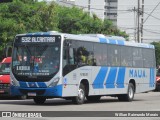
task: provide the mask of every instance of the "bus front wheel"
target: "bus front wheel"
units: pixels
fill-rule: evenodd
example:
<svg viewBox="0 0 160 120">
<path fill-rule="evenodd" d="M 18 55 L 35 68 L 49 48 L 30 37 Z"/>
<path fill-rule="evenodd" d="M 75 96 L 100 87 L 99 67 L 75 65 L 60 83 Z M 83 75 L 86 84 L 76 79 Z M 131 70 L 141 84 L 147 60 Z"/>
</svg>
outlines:
<svg viewBox="0 0 160 120">
<path fill-rule="evenodd" d="M 83 84 L 81 83 L 78 90 L 78 96 L 77 96 L 72 99 L 73 103 L 78 104 L 83 104 L 85 100 L 85 88 Z"/>
<path fill-rule="evenodd" d="M 119 95 L 118 96 L 119 101 L 128 101 L 129 102 L 133 100 L 134 98 L 134 92 L 135 94 L 134 85 L 131 83 L 129 83 L 128 86 L 127 94 Z"/>
<path fill-rule="evenodd" d="M 46 99 L 45 97 L 34 97 L 33 99 L 36 104 L 45 104 L 43 103 L 47 100 Z"/>
</svg>

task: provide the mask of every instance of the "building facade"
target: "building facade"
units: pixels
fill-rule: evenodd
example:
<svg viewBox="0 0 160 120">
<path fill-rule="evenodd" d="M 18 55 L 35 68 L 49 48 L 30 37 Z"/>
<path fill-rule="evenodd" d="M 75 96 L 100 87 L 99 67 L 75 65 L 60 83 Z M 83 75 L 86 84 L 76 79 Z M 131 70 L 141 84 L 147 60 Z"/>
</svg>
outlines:
<svg viewBox="0 0 160 120">
<path fill-rule="evenodd" d="M 117 3 L 118 5 L 117 1 L 119 0 L 45 0 L 49 2 L 52 1 L 54 1 L 60 5 L 70 7 L 74 6 L 78 7 L 82 9 L 86 12 L 87 12 L 92 16 L 94 14 L 96 14 L 100 19 L 105 20 L 103 19 L 108 19 L 112 21 L 113 21 L 114 26 L 115 25 L 117 25 Z"/>
<path fill-rule="evenodd" d="M 154 2 L 150 0 L 144 0 L 144 13 L 142 16 L 142 0 L 140 0 L 140 11 L 139 24 L 140 28 L 139 35 L 140 42 L 149 43 L 153 42 L 153 41 L 157 42 L 160 41 L 160 0 L 154 0 Z M 117 27 L 122 30 L 126 31 L 127 34 L 129 34 L 130 40 L 137 41 L 138 27 L 137 10 L 138 12 L 138 0 L 118 0 L 118 7 L 117 14 L 118 12 L 117 21 Z M 141 26 L 143 22 L 143 28 L 141 32 Z"/>
<path fill-rule="evenodd" d="M 97 0 L 99 1 L 95 0 L 75 0 L 75 5 L 79 7 L 80 8 L 81 8 L 85 11 L 86 11 L 91 15 L 96 14 L 100 19 L 104 20 L 105 18 L 108 19 L 112 20 L 115 25 L 117 24 L 117 0 Z"/>
</svg>

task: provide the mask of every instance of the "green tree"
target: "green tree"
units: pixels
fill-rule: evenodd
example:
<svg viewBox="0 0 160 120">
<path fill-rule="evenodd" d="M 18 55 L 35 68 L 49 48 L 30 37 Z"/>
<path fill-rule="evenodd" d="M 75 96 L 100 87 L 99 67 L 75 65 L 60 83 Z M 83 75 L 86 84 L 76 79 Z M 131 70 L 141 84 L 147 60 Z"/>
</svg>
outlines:
<svg viewBox="0 0 160 120">
<path fill-rule="evenodd" d="M 122 36 L 126 38 L 128 38 L 128 35 L 124 32 L 120 31 L 118 28 L 114 27 L 113 23 L 109 20 L 105 19 L 103 22 L 101 19 L 99 19 L 94 13 L 92 17 L 86 12 L 84 12 L 80 9 L 75 7 L 70 8 L 66 7 L 60 7 L 60 5 L 57 11 L 58 12 L 59 24 L 58 28 L 62 31 L 60 32 L 69 33 L 79 34 L 88 33 L 95 33 L 93 34 L 99 33 L 109 35 L 115 35 Z"/>
<path fill-rule="evenodd" d="M 27 31 L 28 27 L 26 23 L 29 21 L 29 17 L 33 15 L 31 13 L 32 11 L 30 9 L 30 5 L 29 7 L 26 3 L 26 5 L 21 1 L 20 0 L 16 0 L 11 3 L 1 4 L 0 7 L 0 39 L 2 42 L 0 50 L 1 49 L 2 49 L 7 42 L 12 41 L 15 35 L 19 33 L 23 33 Z"/>
<path fill-rule="evenodd" d="M 155 52 L 156 60 L 156 64 L 157 66 L 160 65 L 160 42 L 152 42 L 152 43 L 155 47 Z"/>
<path fill-rule="evenodd" d="M 13 41 L 15 35 L 18 34 L 31 32 L 46 31 L 50 30 L 57 29 L 58 20 L 55 18 L 56 14 L 55 8 L 55 4 L 51 3 L 53 4 L 48 5 L 44 2 L 38 2 L 35 0 L 14 0 L 13 2 L 9 3 L 0 4 L 0 44 L 0 50 L 1 52 L 5 45 L 5 44 L 9 42 L 9 41 Z"/>
<path fill-rule="evenodd" d="M 89 16 L 88 12 L 83 12 L 83 10 L 75 7 L 70 8 L 62 6 L 57 5 L 55 2 L 48 4 L 45 2 L 38 2 L 38 0 L 13 0 L 13 2 L 0 4 L 0 54 L 6 43 L 13 41 L 15 35 L 17 34 L 33 32 L 57 30 L 64 33 L 83 34 L 91 33 L 95 34 L 97 33 L 109 35 L 116 35 L 123 36 L 127 38 L 128 37 L 126 33 L 121 31 L 115 27 L 114 26 L 111 21 L 110 21 L 106 19 L 103 21 L 96 16 L 97 15 Z"/>
</svg>

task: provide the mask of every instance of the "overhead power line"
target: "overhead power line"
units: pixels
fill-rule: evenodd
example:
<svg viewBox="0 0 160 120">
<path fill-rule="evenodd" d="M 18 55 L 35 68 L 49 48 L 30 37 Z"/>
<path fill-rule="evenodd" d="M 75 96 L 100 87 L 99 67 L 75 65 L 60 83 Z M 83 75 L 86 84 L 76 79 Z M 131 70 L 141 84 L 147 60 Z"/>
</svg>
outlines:
<svg viewBox="0 0 160 120">
<path fill-rule="evenodd" d="M 145 23 L 154 11 L 159 5 L 160 3 L 160 1 L 151 12 L 148 16 L 144 21 L 143 24 Z"/>
<path fill-rule="evenodd" d="M 119 14 L 126 14 L 131 12 L 134 12 L 134 10 L 133 9 L 128 9 L 128 10 L 119 10 L 117 9 L 117 10 L 110 10 L 110 11 L 123 11 L 120 13 Z M 69 3 L 64 1 L 58 1 L 62 3 L 68 4 L 73 6 L 76 6 L 81 8 L 87 8 L 88 9 L 88 6 L 80 6 L 80 5 L 76 5 L 72 3 Z M 144 13 L 158 20 L 160 20 L 160 18 L 158 18 L 152 15 L 151 15 L 151 13 L 150 14 L 146 12 L 143 11 Z M 103 10 L 104 11 L 105 9 L 98 9 L 98 8 L 93 8 L 92 6 L 90 9 L 92 9 L 92 10 Z M 158 5 L 160 4 L 160 1 Z M 137 10 L 135 10 L 137 12 Z M 144 23 L 145 21 L 143 22 Z M 157 6 L 158 7 L 158 6 Z M 156 9 L 156 8 L 155 8 Z M 153 10 L 152 11 L 153 11 Z M 153 12 L 152 13 L 153 13 Z"/>
<path fill-rule="evenodd" d="M 87 8 L 88 10 L 88 6 L 74 5 L 76 4 L 66 2 L 64 1 L 57 1 L 63 3 L 70 5 L 75 6 L 82 8 Z M 92 7 L 89 9 L 98 10 L 103 10 L 104 11 L 106 9 L 100 9 Z M 113 11 L 132 11 L 130 10 L 110 10 Z M 104 6 L 103 4 L 102 6 Z"/>
<path fill-rule="evenodd" d="M 148 12 L 143 12 L 148 15 L 149 15 L 154 18 L 158 20 L 160 20 L 160 18 L 154 16 L 147 13 Z M 144 23 L 144 22 L 143 21 L 143 23 Z"/>
<path fill-rule="evenodd" d="M 148 29 L 143 29 L 144 31 L 156 34 L 160 34 L 160 32 L 156 32 Z"/>
</svg>

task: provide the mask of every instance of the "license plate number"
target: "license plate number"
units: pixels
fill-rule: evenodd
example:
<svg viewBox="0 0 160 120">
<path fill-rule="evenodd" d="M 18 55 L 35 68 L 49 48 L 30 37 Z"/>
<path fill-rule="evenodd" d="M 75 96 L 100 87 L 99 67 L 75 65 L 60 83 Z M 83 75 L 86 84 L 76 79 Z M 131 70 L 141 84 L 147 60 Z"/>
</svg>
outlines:
<svg viewBox="0 0 160 120">
<path fill-rule="evenodd" d="M 29 91 L 28 96 L 36 96 L 36 93 L 34 92 L 30 92 Z"/>
</svg>

